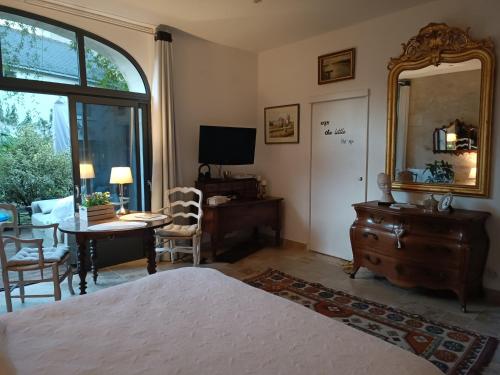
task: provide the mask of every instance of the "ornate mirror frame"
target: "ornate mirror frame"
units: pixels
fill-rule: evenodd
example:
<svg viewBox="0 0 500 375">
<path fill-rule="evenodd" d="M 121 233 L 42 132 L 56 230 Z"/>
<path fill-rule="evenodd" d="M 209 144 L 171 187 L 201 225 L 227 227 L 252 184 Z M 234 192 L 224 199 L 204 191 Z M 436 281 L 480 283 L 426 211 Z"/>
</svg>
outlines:
<svg viewBox="0 0 500 375">
<path fill-rule="evenodd" d="M 470 39 L 469 29 L 464 30 L 441 23 L 431 23 L 421 29 L 418 34 L 402 45 L 403 51 L 399 57 L 391 58 L 388 64 L 389 73 L 388 80 L 388 105 L 387 109 L 388 117 L 387 130 L 386 173 L 391 177 L 393 188 L 400 190 L 441 193 L 451 192 L 458 195 L 489 197 L 490 178 L 491 138 L 495 59 L 493 42 L 490 38 L 479 40 Z M 456 63 L 466 61 L 472 59 L 479 59 L 482 65 L 481 78 L 480 113 L 478 126 L 480 130 L 478 140 L 479 149 L 477 163 L 477 178 L 475 186 L 447 184 L 420 183 L 416 182 L 396 182 L 395 169 L 397 116 L 398 88 L 398 77 L 402 71 L 419 69 L 432 65 L 436 66 L 443 62 L 450 63 Z"/>
</svg>

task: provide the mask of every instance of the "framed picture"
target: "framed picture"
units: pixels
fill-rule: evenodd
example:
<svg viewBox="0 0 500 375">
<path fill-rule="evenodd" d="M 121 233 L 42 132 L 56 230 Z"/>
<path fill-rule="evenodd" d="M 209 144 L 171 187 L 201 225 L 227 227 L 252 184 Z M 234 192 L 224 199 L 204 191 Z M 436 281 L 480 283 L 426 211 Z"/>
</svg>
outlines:
<svg viewBox="0 0 500 375">
<path fill-rule="evenodd" d="M 327 54 L 318 57 L 318 84 L 325 84 L 338 81 L 355 78 L 355 48 L 354 48 Z"/>
<path fill-rule="evenodd" d="M 287 105 L 277 106 L 264 108 L 265 136 L 265 143 L 268 144 L 291 143 L 299 143 L 300 104 L 291 104 Z"/>
</svg>

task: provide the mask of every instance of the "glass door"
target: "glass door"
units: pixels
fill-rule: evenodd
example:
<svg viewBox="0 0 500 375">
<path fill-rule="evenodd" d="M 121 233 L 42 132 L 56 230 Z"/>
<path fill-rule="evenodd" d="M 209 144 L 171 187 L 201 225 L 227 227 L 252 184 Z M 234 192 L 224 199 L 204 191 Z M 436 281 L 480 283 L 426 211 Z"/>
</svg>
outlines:
<svg viewBox="0 0 500 375">
<path fill-rule="evenodd" d="M 81 203 L 83 196 L 98 192 L 109 192 L 111 196 L 111 202 L 119 208 L 120 189 L 123 189 L 125 207 L 131 210 L 149 210 L 149 189 L 146 189 L 146 182 L 149 178 L 145 161 L 149 159 L 143 155 L 146 149 L 145 140 L 145 107 L 135 102 L 120 100 L 79 97 L 70 99 L 71 120 L 75 123 L 72 127 L 73 149 L 73 165 L 75 185 L 75 202 Z M 125 172 L 124 176 L 116 178 L 117 171 L 121 175 Z M 111 180 L 112 169 L 115 172 Z"/>
</svg>

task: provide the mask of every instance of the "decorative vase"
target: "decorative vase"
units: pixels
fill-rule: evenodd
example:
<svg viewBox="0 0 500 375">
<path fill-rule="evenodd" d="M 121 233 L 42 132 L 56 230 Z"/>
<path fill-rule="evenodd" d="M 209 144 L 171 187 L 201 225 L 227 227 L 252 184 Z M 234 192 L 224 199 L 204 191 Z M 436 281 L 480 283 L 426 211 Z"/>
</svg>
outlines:
<svg viewBox="0 0 500 375">
<path fill-rule="evenodd" d="M 423 202 L 424 208 L 425 210 L 429 212 L 433 212 L 437 211 L 438 203 L 439 202 L 435 199 L 433 194 L 430 194 L 430 197 Z"/>
</svg>

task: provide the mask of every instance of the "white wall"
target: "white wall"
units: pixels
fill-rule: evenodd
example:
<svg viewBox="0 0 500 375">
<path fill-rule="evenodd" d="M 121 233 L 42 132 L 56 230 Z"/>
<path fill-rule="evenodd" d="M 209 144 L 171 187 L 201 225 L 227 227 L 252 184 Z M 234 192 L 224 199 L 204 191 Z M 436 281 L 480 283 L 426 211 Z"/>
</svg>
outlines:
<svg viewBox="0 0 500 375">
<path fill-rule="evenodd" d="M 253 53 L 218 45 L 176 30 L 173 34 L 174 84 L 174 102 L 179 156 L 181 165 L 181 183 L 188 185 L 192 185 L 197 177 L 199 125 L 216 125 L 250 127 L 256 127 L 257 85 L 257 55 Z M 235 172 L 246 168 L 224 168 Z M 252 170 L 253 166 L 245 169 Z M 212 170 L 213 175 L 218 171 Z"/>
<path fill-rule="evenodd" d="M 376 186 L 376 175 L 385 169 L 387 66 L 388 59 L 401 53 L 401 44 L 417 33 L 420 28 L 431 22 L 445 22 L 452 26 L 471 27 L 473 37 L 492 37 L 499 51 L 500 47 L 500 27 L 496 15 L 500 14 L 500 2 L 493 0 L 441 0 L 372 20 L 295 43 L 260 53 L 258 61 L 258 115 L 259 133 L 257 151 L 257 167 L 269 181 L 271 194 L 285 197 L 284 238 L 306 243 L 308 238 L 310 138 L 310 97 L 360 89 L 370 89 L 368 184 L 368 200 L 379 199 L 379 192 Z M 485 279 L 486 287 L 500 289 L 500 212 L 500 165 L 495 158 L 499 156 L 494 150 L 500 146 L 500 131 L 495 130 L 493 144 L 492 187 L 490 199 L 457 198 L 454 205 L 458 207 L 490 211 L 493 215 L 488 224 L 488 230 L 492 241 Z M 300 143 L 296 145 L 265 145 L 262 138 L 264 107 L 298 102 L 301 104 L 301 116 Z M 356 79 L 319 86 L 317 82 L 317 57 L 323 54 L 353 47 L 357 47 Z M 410 197 L 404 193 L 395 193 L 396 199 L 400 201 L 420 201 L 423 197 L 417 195 Z M 500 128 L 500 117 L 496 114 L 494 128 Z M 495 95 L 495 107 L 499 108 L 500 95 Z"/>
</svg>

